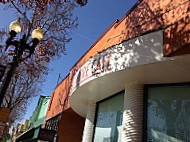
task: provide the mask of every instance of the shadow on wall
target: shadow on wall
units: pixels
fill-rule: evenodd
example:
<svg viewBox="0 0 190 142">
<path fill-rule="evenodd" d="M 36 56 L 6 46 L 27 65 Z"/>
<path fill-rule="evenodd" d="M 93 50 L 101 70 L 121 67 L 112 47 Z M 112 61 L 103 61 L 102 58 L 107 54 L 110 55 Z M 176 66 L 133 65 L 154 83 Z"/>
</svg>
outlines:
<svg viewBox="0 0 190 142">
<path fill-rule="evenodd" d="M 98 52 L 93 58 L 89 58 L 87 62 L 88 62 L 88 66 L 85 62 L 82 66 L 77 66 L 71 69 L 77 70 L 75 74 L 71 74 L 75 76 L 74 78 L 74 89 L 79 86 L 86 80 L 92 79 L 93 76 L 97 76 L 97 77 L 109 72 L 114 71 L 120 70 L 120 68 L 132 67 L 134 63 L 140 66 L 142 59 L 140 56 L 144 56 L 135 51 L 137 48 L 135 47 L 139 47 L 139 50 L 145 48 L 150 48 L 150 51 L 146 50 L 143 52 L 150 52 L 156 56 L 157 60 L 160 60 L 160 49 L 152 48 L 158 45 L 154 44 L 157 40 L 154 36 L 150 39 L 151 38 L 142 36 L 157 30 L 164 29 L 174 24 L 188 15 L 189 9 L 189 0 L 180 0 L 182 1 L 172 0 L 163 1 L 157 0 L 153 1 L 145 0 L 141 0 L 127 13 L 125 17 L 119 21 L 115 23 L 114 27 L 111 27 L 110 31 L 114 36 L 107 38 L 107 42 L 102 45 L 102 41 L 100 44 L 100 50 L 104 49 L 101 46 L 105 46 L 106 50 Z M 115 65 L 110 63 L 113 57 L 112 54 L 115 54 Z M 120 42 L 121 44 L 107 48 L 108 45 L 112 45 Z M 135 36 L 139 38 L 134 42 L 130 43 L 129 39 L 130 40 L 134 41 Z M 148 59 L 148 54 L 146 61 L 151 60 L 152 56 Z M 125 45 L 126 40 L 128 40 L 129 45 Z M 118 56 L 119 54 L 125 58 L 125 60 Z M 150 47 L 149 41 L 153 43 Z M 163 40 L 161 42 L 162 47 L 163 49 Z M 163 37 L 163 33 L 159 36 Z M 96 52 L 96 46 L 94 50 Z M 136 49 L 132 49 L 133 46 Z M 127 48 L 123 46 L 128 46 Z M 125 53 L 128 52 L 128 54 Z M 123 60 L 125 61 L 119 61 Z"/>
<path fill-rule="evenodd" d="M 146 35 L 140 36 L 138 37 L 114 46 L 107 49 L 103 51 L 98 54 L 93 58 L 92 58 L 88 61 L 76 72 L 73 83 L 73 90 L 77 89 L 77 88 L 86 83 L 98 77 L 100 77 L 110 73 L 129 68 L 140 65 L 145 64 L 151 63 L 163 60 L 163 56 L 162 52 L 163 48 L 163 30 L 155 32 Z"/>
<path fill-rule="evenodd" d="M 53 93 L 48 107 L 49 107 L 48 111 L 46 115 L 46 120 L 47 120 L 61 113 L 65 110 L 69 108 L 70 107 L 69 98 L 71 94 L 71 90 L 73 79 L 77 71 L 78 67 L 77 65 L 76 67 L 72 69 L 70 73 L 59 83 L 55 89 L 55 91 Z"/>
<path fill-rule="evenodd" d="M 190 43 L 190 31 L 189 33 L 190 27 L 190 19 L 188 14 L 190 10 L 190 1 L 188 0 L 180 0 L 182 1 L 172 0 L 165 1 L 155 0 L 154 2 L 146 0 L 142 1 L 141 1 L 137 8 L 136 8 L 127 16 L 125 24 L 125 29 L 120 33 L 127 33 L 121 37 L 120 41 L 131 38 L 136 37 L 142 34 L 157 30 L 167 28 L 168 26 L 172 26 L 172 28 L 168 29 L 165 34 L 165 41 L 164 55 L 167 56 L 169 55 L 183 46 L 188 43 Z"/>
<path fill-rule="evenodd" d="M 156 61 L 161 61 L 162 57 L 162 42 L 163 44 L 162 37 L 162 30 L 161 32 L 157 32 L 154 34 L 147 35 L 141 36 L 137 38 L 130 40 L 121 44 L 117 45 L 113 48 L 111 50 L 113 57 L 113 70 L 116 71 L 135 66 L 143 64 L 150 63 Z"/>
<path fill-rule="evenodd" d="M 142 33 L 146 33 L 149 32 L 153 30 L 157 30 L 161 28 L 163 29 L 165 27 L 171 25 L 175 22 L 179 21 L 181 19 L 186 16 L 189 11 L 188 4 L 189 4 L 189 0 L 180 0 L 182 1 L 172 0 L 164 1 L 156 0 L 153 2 L 148 0 L 144 0 L 142 1 L 141 1 L 137 8 L 136 8 L 127 16 L 125 26 L 125 30 L 121 31 L 124 33 L 126 33 L 126 36 L 122 38 L 124 38 L 124 39 L 128 38 L 132 38 L 141 35 Z"/>
<path fill-rule="evenodd" d="M 167 56 L 172 56 L 184 54 L 189 54 L 190 52 L 190 20 L 190 16 L 186 16 L 186 17 L 177 22 L 172 26 L 168 28 L 164 31 L 164 55 Z M 190 6 L 189 9 L 190 11 Z"/>
<path fill-rule="evenodd" d="M 128 68 L 139 65 L 144 64 L 146 64 L 154 62 L 163 60 L 162 50 L 163 46 L 163 31 L 160 31 L 138 37 L 128 41 L 115 46 L 116 47 L 111 48 L 109 52 L 111 52 L 112 56 L 113 63 L 112 64 L 113 71 L 116 71 Z"/>
</svg>

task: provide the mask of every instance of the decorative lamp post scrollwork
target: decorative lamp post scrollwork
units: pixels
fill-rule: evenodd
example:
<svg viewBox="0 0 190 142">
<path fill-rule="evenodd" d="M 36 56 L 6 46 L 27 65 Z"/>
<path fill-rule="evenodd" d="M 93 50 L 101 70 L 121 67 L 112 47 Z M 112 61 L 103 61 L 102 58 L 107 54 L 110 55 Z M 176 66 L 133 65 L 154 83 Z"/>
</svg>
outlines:
<svg viewBox="0 0 190 142">
<path fill-rule="evenodd" d="M 43 38 L 43 34 L 42 29 L 38 27 L 38 28 L 33 31 L 31 36 L 32 38 L 31 42 L 28 43 L 27 40 L 26 34 L 24 34 L 20 40 L 15 40 L 14 38 L 16 37 L 17 33 L 21 32 L 21 28 L 20 19 L 17 20 L 11 23 L 9 28 L 10 30 L 8 39 L 6 41 L 6 45 L 5 50 L 7 50 L 9 46 L 14 46 L 14 51 L 12 61 L 7 64 L 7 67 L 4 75 L 4 79 L 2 82 L 0 90 L 0 109 L 2 104 L 2 103 L 11 80 L 14 74 L 14 73 L 20 62 L 22 62 L 28 58 L 34 53 L 35 49 L 35 48 Z M 25 52 L 29 53 L 24 57 L 23 58 L 24 52 Z"/>
</svg>

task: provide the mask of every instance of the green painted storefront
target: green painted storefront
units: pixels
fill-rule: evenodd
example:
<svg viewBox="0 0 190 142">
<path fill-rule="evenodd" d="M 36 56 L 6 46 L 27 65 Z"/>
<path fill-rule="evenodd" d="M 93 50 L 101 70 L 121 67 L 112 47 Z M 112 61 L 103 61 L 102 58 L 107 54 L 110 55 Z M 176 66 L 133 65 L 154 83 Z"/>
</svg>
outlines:
<svg viewBox="0 0 190 142">
<path fill-rule="evenodd" d="M 19 141 L 26 142 L 36 142 L 38 141 L 39 133 L 40 130 L 45 120 L 45 117 L 49 103 L 51 97 L 49 96 L 40 96 L 40 99 L 39 97 L 38 103 L 35 110 L 34 111 L 27 125 L 27 131 L 26 131 L 20 135 L 20 136 L 16 138 L 16 142 L 21 142 Z"/>
</svg>

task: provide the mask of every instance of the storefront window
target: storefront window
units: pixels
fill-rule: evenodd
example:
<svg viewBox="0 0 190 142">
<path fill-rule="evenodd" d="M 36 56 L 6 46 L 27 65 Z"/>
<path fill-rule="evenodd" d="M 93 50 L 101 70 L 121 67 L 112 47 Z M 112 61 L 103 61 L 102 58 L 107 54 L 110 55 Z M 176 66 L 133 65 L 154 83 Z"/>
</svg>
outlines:
<svg viewBox="0 0 190 142">
<path fill-rule="evenodd" d="M 121 140 L 122 123 L 123 111 L 123 100 L 124 94 L 122 91 L 122 93 L 104 101 L 98 103 L 97 107 L 97 111 L 95 131 L 94 138 L 94 142 L 120 142 Z"/>
<path fill-rule="evenodd" d="M 183 85 L 179 86 L 176 86 L 148 87 L 148 97 L 147 128 L 147 141 L 150 142 L 189 142 L 190 140 L 190 85 Z"/>
</svg>

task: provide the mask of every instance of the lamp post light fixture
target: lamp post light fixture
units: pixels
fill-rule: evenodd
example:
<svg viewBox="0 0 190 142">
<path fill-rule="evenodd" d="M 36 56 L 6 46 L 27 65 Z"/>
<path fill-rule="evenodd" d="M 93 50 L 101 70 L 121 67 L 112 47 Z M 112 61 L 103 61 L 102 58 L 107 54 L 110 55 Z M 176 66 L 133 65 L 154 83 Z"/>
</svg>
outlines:
<svg viewBox="0 0 190 142">
<path fill-rule="evenodd" d="M 22 62 L 28 58 L 34 53 L 35 49 L 35 48 L 43 38 L 43 33 L 41 28 L 39 27 L 32 32 L 32 38 L 31 42 L 27 43 L 27 38 L 25 33 L 20 40 L 14 40 L 14 37 L 16 37 L 17 33 L 21 32 L 21 28 L 20 19 L 18 19 L 10 24 L 9 30 L 10 30 L 8 39 L 6 40 L 6 44 L 5 51 L 7 50 L 9 46 L 14 46 L 14 51 L 12 61 L 7 64 L 7 68 L 4 75 L 4 79 L 2 83 L 2 85 L 0 89 L 0 109 L 3 102 L 3 99 L 5 96 L 7 89 L 16 69 L 18 66 L 20 62 Z M 24 52 L 25 52 L 29 53 L 24 57 Z"/>
</svg>

